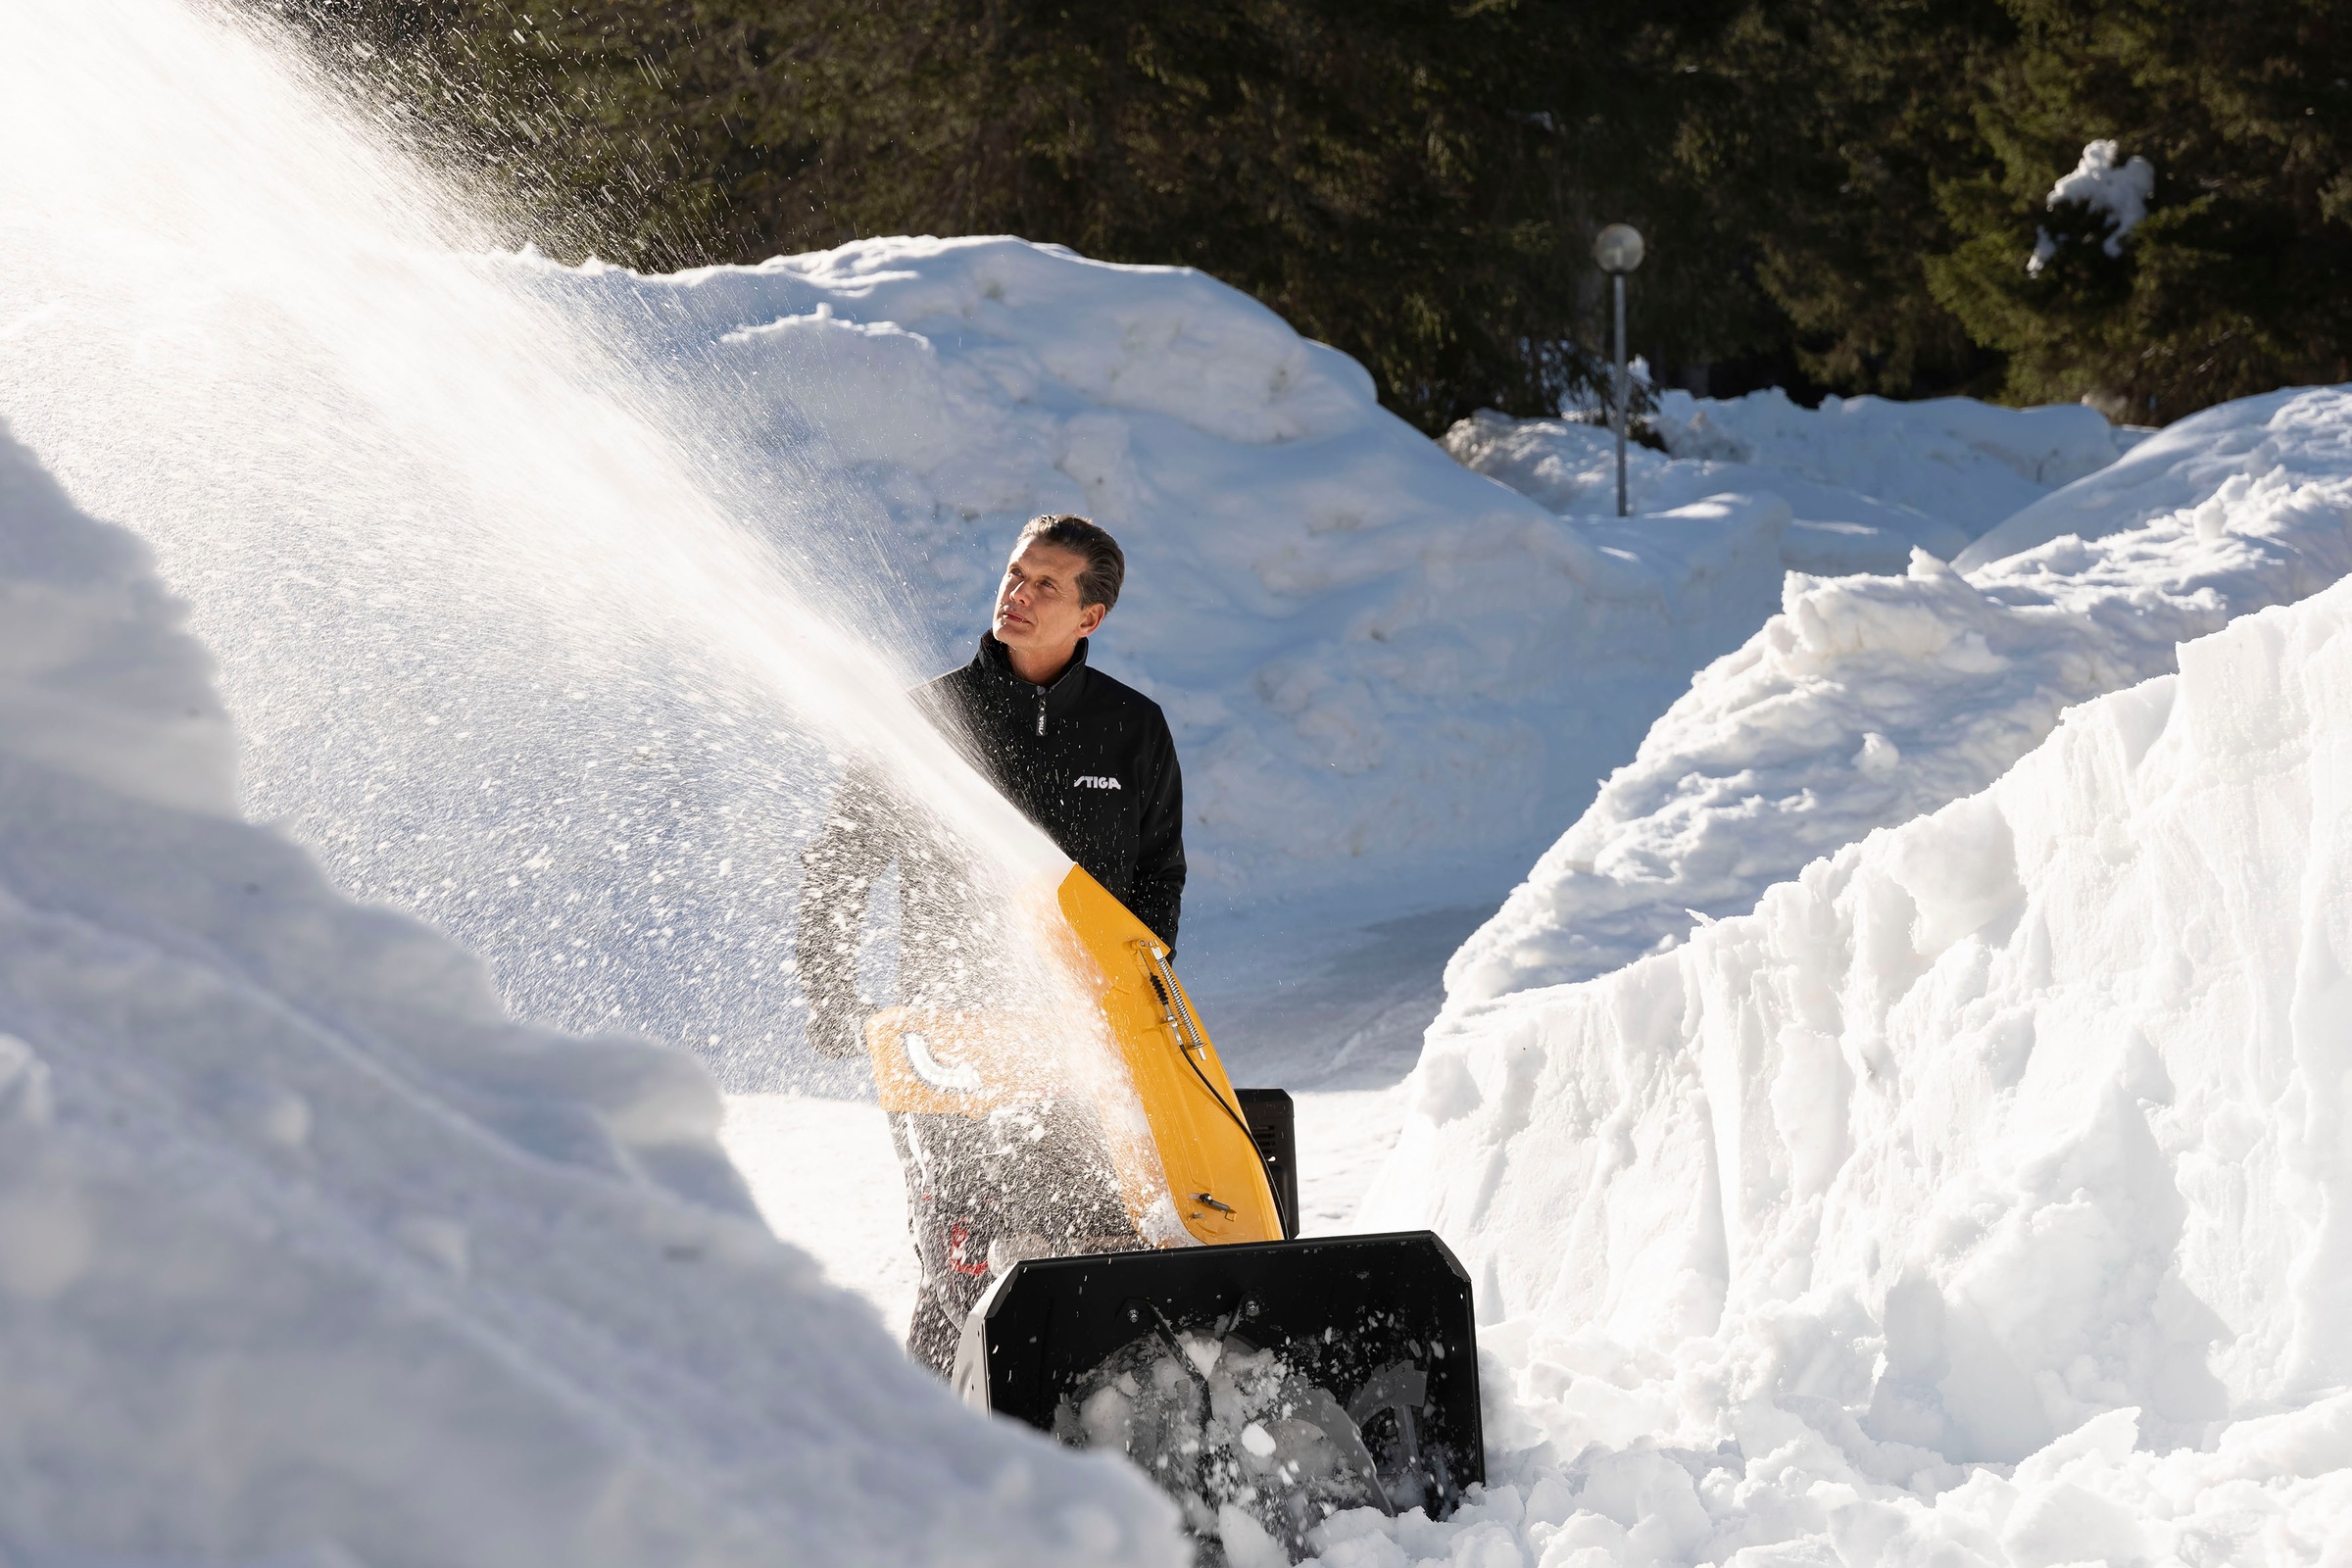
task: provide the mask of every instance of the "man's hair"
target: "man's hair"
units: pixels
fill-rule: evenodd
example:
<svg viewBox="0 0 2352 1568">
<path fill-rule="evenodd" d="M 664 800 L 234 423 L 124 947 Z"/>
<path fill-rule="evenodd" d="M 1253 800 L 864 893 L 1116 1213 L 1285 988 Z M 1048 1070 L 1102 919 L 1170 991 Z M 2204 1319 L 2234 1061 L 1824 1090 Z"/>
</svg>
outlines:
<svg viewBox="0 0 2352 1568">
<path fill-rule="evenodd" d="M 1084 556 L 1087 564 L 1076 581 L 1081 607 L 1100 604 L 1107 611 L 1114 607 L 1124 584 L 1125 564 L 1122 549 L 1107 531 L 1087 518 L 1073 514 L 1050 514 L 1036 517 L 1026 524 L 1013 546 L 1013 555 L 1035 540 Z"/>
</svg>

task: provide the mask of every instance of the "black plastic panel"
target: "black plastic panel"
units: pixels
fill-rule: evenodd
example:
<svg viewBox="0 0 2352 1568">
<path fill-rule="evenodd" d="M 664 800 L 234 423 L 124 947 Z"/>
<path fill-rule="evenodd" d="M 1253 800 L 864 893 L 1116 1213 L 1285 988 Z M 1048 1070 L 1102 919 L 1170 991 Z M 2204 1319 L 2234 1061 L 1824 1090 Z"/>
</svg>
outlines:
<svg viewBox="0 0 2352 1568">
<path fill-rule="evenodd" d="M 1024 1260 L 1012 1267 L 967 1330 L 967 1352 L 984 1352 L 985 1370 L 967 1358 L 964 1395 L 985 1407 L 1051 1433 L 1059 1402 L 1108 1358 L 1160 1324 L 1175 1331 L 1232 1333 L 1262 1348 L 1275 1348 L 1292 1367 L 1347 1406 L 1365 1424 L 1367 1439 L 1404 1429 L 1438 1514 L 1449 1511 L 1465 1487 L 1485 1480 L 1475 1324 L 1469 1278 L 1444 1243 L 1431 1232 L 1412 1232 Z"/>
<path fill-rule="evenodd" d="M 1299 1181 L 1297 1157 L 1294 1103 L 1290 1095 L 1281 1089 L 1236 1089 L 1236 1093 L 1248 1129 L 1264 1162 L 1273 1188 L 1285 1239 L 1296 1239 L 1299 1234 Z"/>
</svg>

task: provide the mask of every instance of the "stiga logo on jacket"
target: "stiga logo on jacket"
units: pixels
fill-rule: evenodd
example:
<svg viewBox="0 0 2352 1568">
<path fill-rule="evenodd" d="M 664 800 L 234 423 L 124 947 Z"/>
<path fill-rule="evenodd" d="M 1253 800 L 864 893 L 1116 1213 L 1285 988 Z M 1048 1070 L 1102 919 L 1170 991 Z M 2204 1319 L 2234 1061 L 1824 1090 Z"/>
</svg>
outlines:
<svg viewBox="0 0 2352 1568">
<path fill-rule="evenodd" d="M 1074 778 L 1072 787 L 1107 790 L 1120 790 L 1122 786 L 1116 777 L 1097 775 L 1079 775 Z"/>
</svg>

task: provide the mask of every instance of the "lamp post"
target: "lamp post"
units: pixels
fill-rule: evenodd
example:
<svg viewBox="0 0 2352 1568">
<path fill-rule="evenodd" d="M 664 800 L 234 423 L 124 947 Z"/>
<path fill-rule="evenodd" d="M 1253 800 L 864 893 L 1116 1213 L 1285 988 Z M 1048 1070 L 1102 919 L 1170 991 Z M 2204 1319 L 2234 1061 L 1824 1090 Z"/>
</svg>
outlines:
<svg viewBox="0 0 2352 1568">
<path fill-rule="evenodd" d="M 1626 277 L 1642 264 L 1645 247 L 1641 233 L 1629 224 L 1615 223 L 1604 227 L 1596 237 L 1592 251 L 1595 262 L 1613 280 L 1615 342 L 1613 421 L 1616 441 L 1617 515 L 1628 515 L 1627 473 L 1627 414 L 1630 386 L 1626 342 Z"/>
</svg>

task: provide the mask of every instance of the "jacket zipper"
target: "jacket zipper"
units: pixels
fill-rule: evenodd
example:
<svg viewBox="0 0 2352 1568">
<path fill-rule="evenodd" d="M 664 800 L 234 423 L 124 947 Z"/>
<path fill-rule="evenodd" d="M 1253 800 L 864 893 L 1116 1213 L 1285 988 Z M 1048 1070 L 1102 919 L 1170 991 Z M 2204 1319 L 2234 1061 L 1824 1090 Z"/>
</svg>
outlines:
<svg viewBox="0 0 2352 1568">
<path fill-rule="evenodd" d="M 1041 738 L 1047 734 L 1047 690 L 1042 687 L 1038 690 L 1036 734 Z"/>
</svg>

